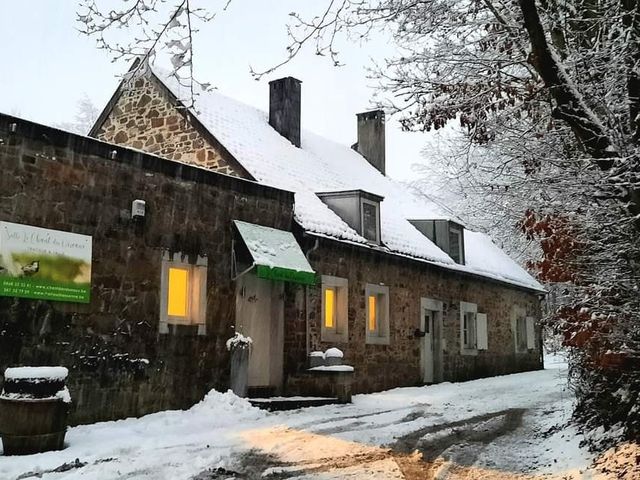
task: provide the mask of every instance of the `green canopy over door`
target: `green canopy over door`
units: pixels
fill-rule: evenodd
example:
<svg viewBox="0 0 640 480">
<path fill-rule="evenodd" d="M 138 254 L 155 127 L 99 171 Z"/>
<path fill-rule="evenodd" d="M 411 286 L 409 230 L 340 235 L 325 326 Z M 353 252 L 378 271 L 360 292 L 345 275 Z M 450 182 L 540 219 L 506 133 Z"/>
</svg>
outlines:
<svg viewBox="0 0 640 480">
<path fill-rule="evenodd" d="M 253 263 L 256 268 L 256 276 L 260 278 L 312 285 L 316 284 L 316 274 L 310 265 L 295 238 L 291 232 L 235 220 L 234 223 L 253 259 Z"/>
</svg>

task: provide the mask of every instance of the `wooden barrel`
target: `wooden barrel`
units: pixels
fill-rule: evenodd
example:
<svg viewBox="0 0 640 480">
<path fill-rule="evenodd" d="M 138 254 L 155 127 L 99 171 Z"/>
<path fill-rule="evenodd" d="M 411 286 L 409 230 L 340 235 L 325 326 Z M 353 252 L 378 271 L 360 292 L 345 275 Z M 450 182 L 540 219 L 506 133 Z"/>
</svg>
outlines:
<svg viewBox="0 0 640 480">
<path fill-rule="evenodd" d="M 20 373 L 15 373 L 18 369 L 7 369 L 2 393 L 0 397 L 0 434 L 5 455 L 21 455 L 63 449 L 67 425 L 67 420 L 70 403 L 65 385 L 66 375 L 50 375 L 52 369 L 44 367 L 41 371 L 37 368 L 22 369 Z"/>
</svg>

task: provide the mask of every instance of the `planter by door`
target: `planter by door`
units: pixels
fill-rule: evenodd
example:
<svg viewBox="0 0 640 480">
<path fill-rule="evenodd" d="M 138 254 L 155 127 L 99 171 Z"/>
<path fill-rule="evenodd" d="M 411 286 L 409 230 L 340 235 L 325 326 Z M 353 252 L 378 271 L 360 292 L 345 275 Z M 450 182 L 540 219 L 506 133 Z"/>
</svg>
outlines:
<svg viewBox="0 0 640 480">
<path fill-rule="evenodd" d="M 246 397 L 248 392 L 248 372 L 250 353 L 250 347 L 243 347 L 231 349 L 231 366 L 230 373 L 231 389 L 238 397 Z"/>
<path fill-rule="evenodd" d="M 2 439 L 4 455 L 22 455 L 63 449 L 70 401 L 65 385 L 66 369 L 59 367 L 26 368 L 7 369 L 2 395 L 0 395 L 0 435 Z"/>
</svg>

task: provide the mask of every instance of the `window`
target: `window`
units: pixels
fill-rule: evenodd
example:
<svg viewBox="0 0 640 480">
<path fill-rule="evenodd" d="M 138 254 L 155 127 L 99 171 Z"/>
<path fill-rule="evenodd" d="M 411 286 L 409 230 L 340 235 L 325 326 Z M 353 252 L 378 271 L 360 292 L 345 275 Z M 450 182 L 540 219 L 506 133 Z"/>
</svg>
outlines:
<svg viewBox="0 0 640 480">
<path fill-rule="evenodd" d="M 378 195 L 360 190 L 350 190 L 348 191 L 318 192 L 317 195 L 326 205 L 354 230 L 368 241 L 377 244 L 381 244 L 380 223 L 380 205 L 384 198 Z"/>
<path fill-rule="evenodd" d="M 487 315 L 482 313 L 478 313 L 478 309 L 476 304 L 465 302 L 460 302 L 460 335 L 461 353 L 475 355 L 480 350 L 488 350 L 487 325 Z"/>
<path fill-rule="evenodd" d="M 335 329 L 336 323 L 336 287 L 326 287 L 324 299 L 325 303 L 324 326 L 327 329 Z"/>
<path fill-rule="evenodd" d="M 179 253 L 175 253 L 171 255 L 167 252 L 163 257 L 161 277 L 160 333 L 169 333 L 169 325 L 198 325 L 198 334 L 205 334 L 206 288 L 207 259 L 199 257 L 195 265 L 184 261 L 184 256 Z"/>
<path fill-rule="evenodd" d="M 408 221 L 439 248 L 450 256 L 456 263 L 465 265 L 464 230 L 464 226 L 451 220 L 446 220 L 412 219 Z"/>
<path fill-rule="evenodd" d="M 366 343 L 371 344 L 389 344 L 390 337 L 389 330 L 389 288 L 381 285 L 367 284 L 365 291 L 366 319 Z"/>
<path fill-rule="evenodd" d="M 347 279 L 330 276 L 322 276 L 322 312 L 321 341 L 326 342 L 348 342 L 348 283 Z"/>
<path fill-rule="evenodd" d="M 457 263 L 462 263 L 462 231 L 456 228 L 450 227 L 449 234 L 449 254 L 452 259 Z"/>
<path fill-rule="evenodd" d="M 168 288 L 168 296 L 167 315 L 172 317 L 187 318 L 188 313 L 189 280 L 189 269 L 185 268 L 169 267 Z"/>
<path fill-rule="evenodd" d="M 368 330 L 370 335 L 378 335 L 379 328 L 379 320 L 378 305 L 381 300 L 378 294 L 370 294 L 368 297 Z"/>
<path fill-rule="evenodd" d="M 379 221 L 378 204 L 370 201 L 362 199 L 362 234 L 366 239 L 375 243 L 380 243 L 379 226 Z"/>
<path fill-rule="evenodd" d="M 465 312 L 464 316 L 463 331 L 463 348 L 468 349 L 476 349 L 476 313 L 472 312 Z"/>
<path fill-rule="evenodd" d="M 529 350 L 535 348 L 535 319 L 532 317 L 526 317 L 523 310 L 520 310 L 516 318 L 515 331 L 516 352 L 521 353 L 525 353 Z"/>
</svg>

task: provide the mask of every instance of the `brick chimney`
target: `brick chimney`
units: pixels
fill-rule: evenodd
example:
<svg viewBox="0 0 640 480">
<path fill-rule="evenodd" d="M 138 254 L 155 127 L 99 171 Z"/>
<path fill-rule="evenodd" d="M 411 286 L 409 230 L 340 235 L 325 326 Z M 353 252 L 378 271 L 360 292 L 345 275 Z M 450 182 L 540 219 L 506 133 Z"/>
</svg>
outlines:
<svg viewBox="0 0 640 480">
<path fill-rule="evenodd" d="M 270 91 L 269 98 L 269 124 L 279 133 L 286 138 L 297 147 L 300 147 L 301 109 L 301 81 L 292 77 L 285 77 L 269 82 Z"/>
<path fill-rule="evenodd" d="M 357 143 L 352 147 L 368 160 L 367 161 L 384 175 L 386 170 L 385 159 L 385 115 L 383 110 L 375 110 L 357 114 Z"/>
</svg>

